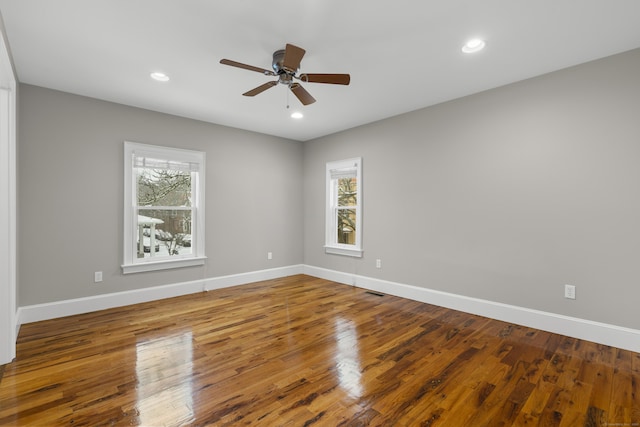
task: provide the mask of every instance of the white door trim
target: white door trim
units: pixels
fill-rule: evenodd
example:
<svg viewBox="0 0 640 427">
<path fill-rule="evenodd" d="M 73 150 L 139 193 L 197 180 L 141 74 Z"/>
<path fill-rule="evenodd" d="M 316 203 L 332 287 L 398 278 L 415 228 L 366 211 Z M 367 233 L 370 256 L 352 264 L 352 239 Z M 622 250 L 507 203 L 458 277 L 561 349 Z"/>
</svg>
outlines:
<svg viewBox="0 0 640 427">
<path fill-rule="evenodd" d="M 16 92 L 17 86 L 10 55 L 3 30 L 0 36 L 0 234 L 2 238 L 0 242 L 0 364 L 7 364 L 15 358 L 17 332 L 16 309 L 16 270 L 17 266 L 16 247 L 17 210 L 16 193 L 17 172 L 16 161 Z"/>
</svg>

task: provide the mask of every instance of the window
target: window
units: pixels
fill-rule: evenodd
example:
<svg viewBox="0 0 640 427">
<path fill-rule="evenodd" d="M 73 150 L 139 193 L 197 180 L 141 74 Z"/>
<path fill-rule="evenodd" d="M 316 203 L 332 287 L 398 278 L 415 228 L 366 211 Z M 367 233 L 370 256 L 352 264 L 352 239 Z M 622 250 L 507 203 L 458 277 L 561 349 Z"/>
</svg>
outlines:
<svg viewBox="0 0 640 427">
<path fill-rule="evenodd" d="M 326 193 L 327 197 L 326 208 L 326 235 L 325 252 L 329 253 L 359 257 L 362 256 L 362 173 L 361 168 L 362 162 L 361 158 L 326 163 Z"/>
<path fill-rule="evenodd" d="M 125 142 L 124 155 L 125 186 L 124 191 L 124 253 L 123 274 L 197 265 L 203 265 L 205 260 L 204 247 L 204 180 L 205 154 L 202 152 Z"/>
</svg>

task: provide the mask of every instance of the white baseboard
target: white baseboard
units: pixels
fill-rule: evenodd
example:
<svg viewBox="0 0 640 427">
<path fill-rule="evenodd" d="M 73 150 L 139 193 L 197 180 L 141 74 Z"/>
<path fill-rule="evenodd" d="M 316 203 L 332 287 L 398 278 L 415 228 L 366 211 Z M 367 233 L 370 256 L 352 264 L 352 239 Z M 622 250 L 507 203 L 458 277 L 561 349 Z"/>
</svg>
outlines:
<svg viewBox="0 0 640 427">
<path fill-rule="evenodd" d="M 640 330 L 633 329 L 557 314 L 475 298 L 468 297 L 425 288 L 356 275 L 305 265 L 303 270 L 304 274 L 375 291 L 465 312 L 507 322 L 611 346 L 636 352 L 640 352 Z"/>
<path fill-rule="evenodd" d="M 640 353 L 640 330 L 633 329 L 526 308 L 458 295 L 440 291 L 305 265 L 295 265 L 285 267 L 231 275 L 102 295 L 28 306 L 18 307 L 17 318 L 17 326 L 28 323 L 161 299 L 289 276 L 299 274 L 304 274 L 337 282 L 461 311 L 494 319 L 607 345 Z"/>
<path fill-rule="evenodd" d="M 204 281 L 204 290 L 206 291 L 244 284 L 290 276 L 299 274 L 303 274 L 304 266 L 302 265 L 291 266 L 238 274 L 237 274 L 206 279 Z"/>
<path fill-rule="evenodd" d="M 145 302 L 227 287 L 245 284 L 264 280 L 268 280 L 302 273 L 303 269 L 302 265 L 291 266 L 205 279 L 193 281 L 113 293 L 21 307 L 18 308 L 17 319 L 18 327 L 23 324 L 95 311 Z"/>
</svg>

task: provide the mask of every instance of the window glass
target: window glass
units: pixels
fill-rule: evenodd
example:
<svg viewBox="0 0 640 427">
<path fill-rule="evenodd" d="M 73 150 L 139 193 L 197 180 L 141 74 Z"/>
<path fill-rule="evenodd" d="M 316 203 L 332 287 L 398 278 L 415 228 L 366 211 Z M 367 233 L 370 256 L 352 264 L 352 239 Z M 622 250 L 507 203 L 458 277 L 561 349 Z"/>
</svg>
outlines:
<svg viewBox="0 0 640 427">
<path fill-rule="evenodd" d="M 362 256 L 362 247 L 361 224 L 362 210 L 361 205 L 362 191 L 361 187 L 362 181 L 361 158 L 340 161 L 327 163 L 327 170 L 326 174 L 327 184 L 326 233 L 325 252 L 330 253 L 353 256 Z"/>
<path fill-rule="evenodd" d="M 171 256 L 191 254 L 192 226 L 193 221 L 192 199 L 192 172 L 168 169 L 160 169 L 141 166 L 136 168 L 138 212 L 137 217 L 138 223 L 137 258 Z"/>
</svg>

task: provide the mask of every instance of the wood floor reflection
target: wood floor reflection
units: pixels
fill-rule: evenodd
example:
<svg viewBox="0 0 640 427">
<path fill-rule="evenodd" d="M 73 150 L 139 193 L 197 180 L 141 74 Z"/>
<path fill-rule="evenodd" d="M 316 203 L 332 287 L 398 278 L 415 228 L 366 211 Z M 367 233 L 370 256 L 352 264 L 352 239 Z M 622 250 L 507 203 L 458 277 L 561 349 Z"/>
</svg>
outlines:
<svg viewBox="0 0 640 427">
<path fill-rule="evenodd" d="M 360 289 L 302 275 L 59 319 L 23 325 L 19 337 L 16 361 L 5 366 L 0 385 L 0 425 L 84 426 L 107 425 L 175 426 L 179 425 L 343 426 L 584 426 L 640 425 L 640 354 L 484 318 L 392 296 L 378 296 Z"/>
</svg>

